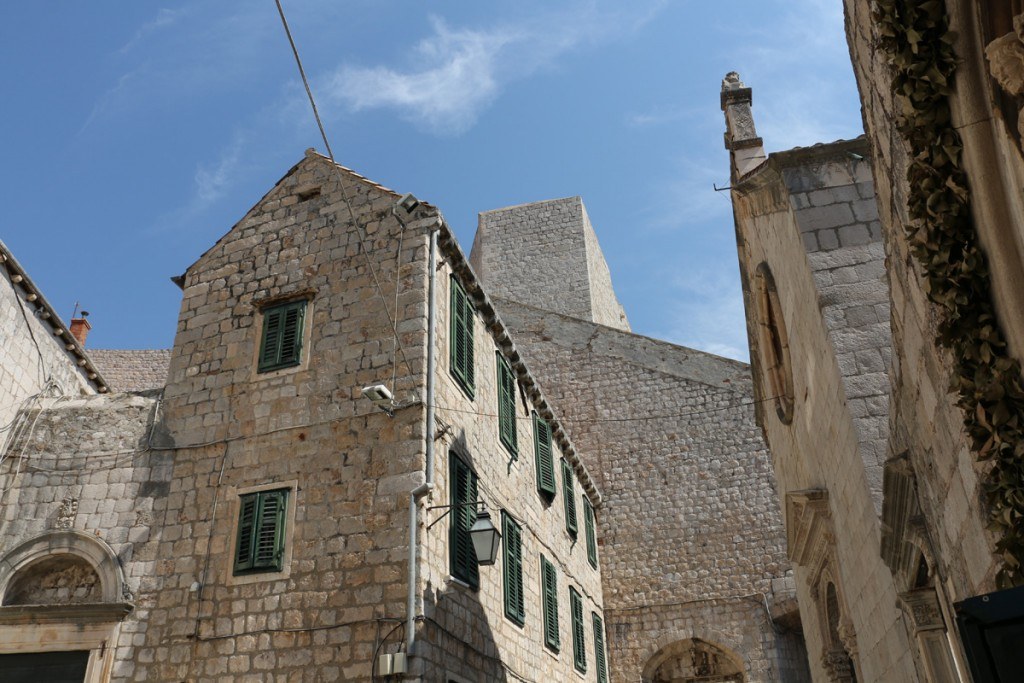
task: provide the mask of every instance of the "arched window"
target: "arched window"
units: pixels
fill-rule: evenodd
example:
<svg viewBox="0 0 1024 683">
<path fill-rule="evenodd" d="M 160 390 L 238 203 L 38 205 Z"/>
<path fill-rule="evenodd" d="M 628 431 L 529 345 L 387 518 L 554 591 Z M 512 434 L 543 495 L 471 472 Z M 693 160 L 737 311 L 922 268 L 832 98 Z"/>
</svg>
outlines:
<svg viewBox="0 0 1024 683">
<path fill-rule="evenodd" d="M 759 354 L 765 376 L 768 392 L 774 400 L 778 417 L 783 423 L 788 424 L 792 422 L 794 407 L 793 375 L 790 361 L 789 340 L 773 275 L 767 263 L 762 262 L 757 268 L 755 276 L 755 294 L 756 298 Z"/>
</svg>

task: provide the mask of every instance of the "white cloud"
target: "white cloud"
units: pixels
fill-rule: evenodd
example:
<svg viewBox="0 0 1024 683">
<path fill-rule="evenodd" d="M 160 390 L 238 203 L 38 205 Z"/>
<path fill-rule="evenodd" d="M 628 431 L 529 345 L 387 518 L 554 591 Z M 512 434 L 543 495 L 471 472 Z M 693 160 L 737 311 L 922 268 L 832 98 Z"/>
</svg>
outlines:
<svg viewBox="0 0 1024 683">
<path fill-rule="evenodd" d="M 144 24 L 138 29 L 131 39 L 124 44 L 118 51 L 121 55 L 130 51 L 153 33 L 176 22 L 185 14 L 185 10 L 161 8 L 158 12 L 155 18 Z"/>
<path fill-rule="evenodd" d="M 382 107 L 396 108 L 412 119 L 423 122 L 434 131 L 455 133 L 461 132 L 473 124 L 480 110 L 492 101 L 498 89 L 495 73 L 495 61 L 499 52 L 516 38 L 514 33 L 501 30 L 486 31 L 452 30 L 441 20 L 433 19 L 434 35 L 418 44 L 416 54 L 424 68 L 404 73 L 382 66 L 367 68 L 344 66 L 327 83 L 328 97 L 345 101 L 354 111 Z"/>
<path fill-rule="evenodd" d="M 231 144 L 221 152 L 217 161 L 212 164 L 206 163 L 199 164 L 194 177 L 196 196 L 197 202 L 201 207 L 212 203 L 219 199 L 232 184 L 239 166 L 241 152 L 243 147 L 243 139 L 242 135 L 236 135 Z"/>
<path fill-rule="evenodd" d="M 404 117 L 438 134 L 458 134 L 470 128 L 508 82 L 527 77 L 553 63 L 560 56 L 572 50 L 616 39 L 634 32 L 652 19 L 665 4 L 665 0 L 650 0 L 636 4 L 627 11 L 595 0 L 584 0 L 567 9 L 523 21 L 483 29 L 453 28 L 440 18 L 431 18 L 432 34 L 418 43 L 411 54 L 412 66 L 403 69 L 389 66 L 342 66 L 329 77 L 323 90 L 329 99 L 342 102 L 354 111 L 379 108 L 394 109 Z"/>
</svg>

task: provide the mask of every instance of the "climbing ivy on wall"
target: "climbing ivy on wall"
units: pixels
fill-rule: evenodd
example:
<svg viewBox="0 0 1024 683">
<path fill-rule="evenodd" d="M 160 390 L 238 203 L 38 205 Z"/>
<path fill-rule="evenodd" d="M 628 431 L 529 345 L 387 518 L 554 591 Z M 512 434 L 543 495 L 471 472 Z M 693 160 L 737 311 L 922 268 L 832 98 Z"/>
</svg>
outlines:
<svg viewBox="0 0 1024 683">
<path fill-rule="evenodd" d="M 938 342 L 950 351 L 955 363 L 951 389 L 957 396 L 976 458 L 991 464 L 983 483 L 988 509 L 989 528 L 998 535 L 997 550 L 1003 560 L 998 580 L 1002 586 L 1024 584 L 1024 392 L 1019 361 L 1011 357 L 993 305 L 989 270 L 970 212 L 970 193 L 962 162 L 962 142 L 951 121 L 949 99 L 957 63 L 943 0 L 875 0 L 873 10 L 883 49 L 893 70 L 891 85 L 897 107 L 897 127 L 910 146 L 908 211 L 911 219 L 906 229 L 912 251 L 924 271 L 928 298 L 940 307 Z"/>
</svg>

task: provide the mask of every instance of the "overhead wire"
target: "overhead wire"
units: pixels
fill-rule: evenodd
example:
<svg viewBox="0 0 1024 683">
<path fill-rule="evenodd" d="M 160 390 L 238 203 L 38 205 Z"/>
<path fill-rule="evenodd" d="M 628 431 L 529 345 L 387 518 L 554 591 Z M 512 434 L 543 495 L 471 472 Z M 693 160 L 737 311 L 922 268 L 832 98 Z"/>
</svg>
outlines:
<svg viewBox="0 0 1024 683">
<path fill-rule="evenodd" d="M 157 452 L 198 449 L 241 440 L 252 440 L 284 432 L 308 429 L 338 422 L 375 416 L 384 415 L 382 411 L 375 410 L 368 412 L 338 417 L 319 421 L 277 428 L 254 434 L 232 436 L 201 442 L 162 446 L 152 445 L 152 430 L 145 446 L 139 448 L 111 451 L 77 452 L 74 459 L 87 458 L 91 460 L 110 457 L 115 458 L 130 456 L 152 451 Z M 566 423 L 592 424 L 659 419 L 677 419 L 734 409 L 743 408 L 778 398 L 774 396 L 705 410 L 671 414 L 638 416 L 634 418 L 563 418 Z M 497 418 L 496 414 L 452 408 L 438 405 L 439 410 Z M 29 464 L 26 466 L 35 470 L 52 472 L 69 471 L 75 468 L 48 468 L 37 465 Z M 533 418 L 517 416 L 516 420 L 528 420 Z M 705 442 L 694 442 L 695 446 Z"/>
<path fill-rule="evenodd" d="M 397 317 L 397 291 L 395 316 L 392 317 L 377 274 L 365 243 L 364 229 L 354 211 L 341 170 L 337 163 L 331 147 L 300 57 L 280 0 L 275 0 L 277 8 L 312 109 L 319 130 L 329 157 L 338 175 L 340 189 L 351 220 L 355 228 L 361 251 L 365 257 L 368 269 L 374 281 L 377 293 L 382 302 L 394 335 L 395 345 L 400 352 L 407 369 L 412 373 L 412 369 L 400 340 L 394 317 Z M 396 261 L 396 271 L 400 262 Z"/>
</svg>

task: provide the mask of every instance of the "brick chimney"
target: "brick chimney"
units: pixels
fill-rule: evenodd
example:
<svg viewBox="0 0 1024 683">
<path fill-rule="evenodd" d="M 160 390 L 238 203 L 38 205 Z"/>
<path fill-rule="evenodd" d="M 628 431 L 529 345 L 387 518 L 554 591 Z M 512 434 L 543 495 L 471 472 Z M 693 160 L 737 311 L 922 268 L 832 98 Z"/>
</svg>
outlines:
<svg viewBox="0 0 1024 683">
<path fill-rule="evenodd" d="M 74 336 L 81 346 L 85 346 L 87 336 L 91 327 L 91 325 L 85 317 L 86 313 L 83 312 L 82 317 L 72 318 L 70 324 L 70 333 Z"/>
</svg>

